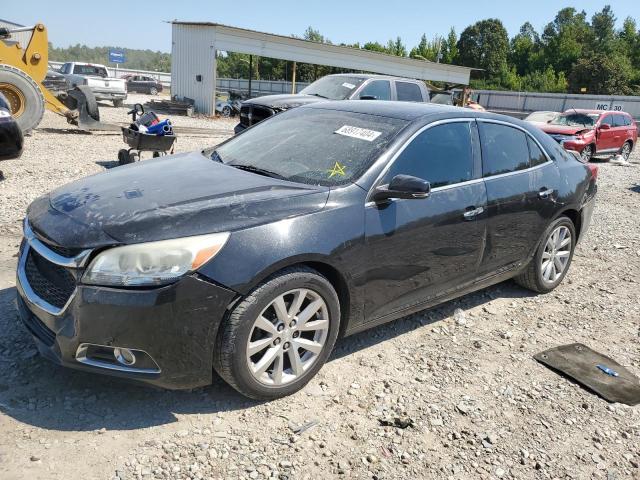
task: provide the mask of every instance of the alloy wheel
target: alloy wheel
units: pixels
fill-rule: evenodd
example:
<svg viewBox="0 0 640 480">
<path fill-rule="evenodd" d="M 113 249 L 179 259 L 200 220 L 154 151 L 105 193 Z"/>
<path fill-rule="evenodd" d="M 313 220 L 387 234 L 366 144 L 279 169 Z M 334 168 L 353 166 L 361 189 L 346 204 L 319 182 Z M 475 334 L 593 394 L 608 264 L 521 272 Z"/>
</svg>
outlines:
<svg viewBox="0 0 640 480">
<path fill-rule="evenodd" d="M 588 162 L 591 160 L 592 154 L 592 145 L 588 145 L 582 150 L 581 155 L 583 161 Z"/>
<path fill-rule="evenodd" d="M 546 242 L 544 251 L 542 254 L 540 267 L 542 277 L 546 283 L 554 283 L 562 276 L 568 264 L 571 254 L 572 244 L 571 231 L 565 226 L 561 225 L 552 231 Z"/>
<path fill-rule="evenodd" d="M 246 358 L 249 371 L 258 382 L 271 386 L 281 386 L 299 379 L 315 362 L 325 347 L 329 330 L 329 311 L 323 298 L 311 289 L 298 288 L 280 295 L 273 300 L 254 321 L 247 344 Z"/>
<path fill-rule="evenodd" d="M 621 150 L 621 154 L 622 158 L 626 161 L 629 157 L 631 152 L 631 147 L 629 143 L 628 142 L 624 144 Z"/>
</svg>

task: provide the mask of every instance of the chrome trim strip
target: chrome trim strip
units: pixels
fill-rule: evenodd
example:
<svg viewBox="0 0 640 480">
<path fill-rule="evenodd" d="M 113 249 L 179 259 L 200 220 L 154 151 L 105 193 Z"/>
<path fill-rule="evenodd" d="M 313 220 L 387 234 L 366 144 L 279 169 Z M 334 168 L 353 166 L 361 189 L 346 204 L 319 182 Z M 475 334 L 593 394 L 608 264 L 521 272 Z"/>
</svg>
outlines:
<svg viewBox="0 0 640 480">
<path fill-rule="evenodd" d="M 24 247 L 18 263 L 16 287 L 21 296 L 27 303 L 30 309 L 36 311 L 35 313 L 47 314 L 55 316 L 61 316 L 74 299 L 77 291 L 77 287 L 73 292 L 64 306 L 60 308 L 52 305 L 41 298 L 35 293 L 29 284 L 25 270 L 26 260 L 31 246 L 27 242 Z"/>
<path fill-rule="evenodd" d="M 549 165 L 554 162 L 550 160 L 546 162 L 526 169 L 518 170 L 490 176 L 482 178 L 485 180 L 490 180 L 503 178 L 524 173 L 528 173 L 535 170 Z"/>
<path fill-rule="evenodd" d="M 120 348 L 116 346 L 112 346 L 86 343 L 83 343 L 79 345 L 74 358 L 80 363 L 90 366 L 115 371 L 128 373 L 151 374 L 160 374 L 161 370 L 156 361 L 146 351 L 134 348 L 128 349 L 134 352 L 141 352 L 148 356 L 151 361 L 156 365 L 157 369 L 149 369 L 129 367 L 122 365 L 116 365 L 88 358 L 86 355 L 89 347 L 94 346 L 111 349 Z"/>
<path fill-rule="evenodd" d="M 81 251 L 77 256 L 70 258 L 65 257 L 56 253 L 48 248 L 45 243 L 41 242 L 37 237 L 29 225 L 27 219 L 25 219 L 23 229 L 25 238 L 31 247 L 40 255 L 48 261 L 62 267 L 69 268 L 79 268 L 84 266 L 92 250 L 89 249 Z"/>
</svg>

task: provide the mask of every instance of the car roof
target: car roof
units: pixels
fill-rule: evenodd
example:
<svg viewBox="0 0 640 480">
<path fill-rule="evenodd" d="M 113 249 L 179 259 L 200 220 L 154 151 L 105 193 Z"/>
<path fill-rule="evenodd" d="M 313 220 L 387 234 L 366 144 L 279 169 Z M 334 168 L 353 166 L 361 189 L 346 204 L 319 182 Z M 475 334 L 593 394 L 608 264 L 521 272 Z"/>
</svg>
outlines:
<svg viewBox="0 0 640 480">
<path fill-rule="evenodd" d="M 367 114 L 412 121 L 420 119 L 426 116 L 439 115 L 445 118 L 463 117 L 468 118 L 486 118 L 506 121 L 517 124 L 525 123 L 513 117 L 459 107 L 430 103 L 391 101 L 361 100 L 342 100 L 334 101 L 319 102 L 305 105 L 297 108 L 314 109 L 328 109 L 332 110 Z"/>
<path fill-rule="evenodd" d="M 566 113 L 576 113 L 591 114 L 595 114 L 599 115 L 602 114 L 607 113 L 606 111 L 591 109 L 569 109 L 562 113 L 568 114 Z"/>
<path fill-rule="evenodd" d="M 353 73 L 342 73 L 340 74 L 332 74 L 326 76 L 335 77 L 345 77 L 356 78 L 369 79 L 373 78 L 384 79 L 389 79 L 404 80 L 416 82 L 420 82 L 420 80 L 404 77 L 395 76 L 391 75 L 375 74 Z"/>
</svg>

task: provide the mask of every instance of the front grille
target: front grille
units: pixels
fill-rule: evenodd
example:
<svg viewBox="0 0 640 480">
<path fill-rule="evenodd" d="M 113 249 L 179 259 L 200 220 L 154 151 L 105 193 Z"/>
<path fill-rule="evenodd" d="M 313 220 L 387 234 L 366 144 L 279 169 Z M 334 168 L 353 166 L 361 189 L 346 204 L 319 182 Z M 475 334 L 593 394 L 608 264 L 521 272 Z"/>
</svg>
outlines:
<svg viewBox="0 0 640 480">
<path fill-rule="evenodd" d="M 65 268 L 54 264 L 45 259 L 32 249 L 29 249 L 25 265 L 25 272 L 28 283 L 36 295 L 48 303 L 58 308 L 63 308 L 66 304 L 76 288 L 76 281 L 72 274 Z"/>
<path fill-rule="evenodd" d="M 256 105 L 247 104 L 249 105 L 242 104 L 240 114 L 240 122 L 243 126 L 248 127 L 274 115 L 274 111 L 267 107 Z"/>
<path fill-rule="evenodd" d="M 252 115 L 252 124 L 255 124 L 270 117 L 274 115 L 274 112 L 270 108 L 261 106 L 253 106 Z"/>
<path fill-rule="evenodd" d="M 18 296 L 22 313 L 20 316 L 26 328 L 36 337 L 49 347 L 53 345 L 55 341 L 55 333 L 49 329 L 46 325 L 27 308 L 22 299 Z"/>
</svg>

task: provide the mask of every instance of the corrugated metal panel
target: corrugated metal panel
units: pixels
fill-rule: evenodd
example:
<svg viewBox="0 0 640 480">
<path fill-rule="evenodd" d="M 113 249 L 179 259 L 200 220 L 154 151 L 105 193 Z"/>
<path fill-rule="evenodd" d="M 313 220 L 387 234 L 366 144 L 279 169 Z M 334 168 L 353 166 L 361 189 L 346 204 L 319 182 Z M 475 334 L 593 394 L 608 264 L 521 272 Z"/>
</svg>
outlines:
<svg viewBox="0 0 640 480">
<path fill-rule="evenodd" d="M 27 46 L 31 38 L 32 32 L 21 32 L 13 34 L 9 40 L 3 40 L 7 43 L 14 43 L 19 42 L 24 50 Z M 0 19 L 0 27 L 13 28 L 22 27 L 24 26 L 7 20 Z"/>
<path fill-rule="evenodd" d="M 195 100 L 195 106 L 198 112 L 213 115 L 215 110 L 214 94 L 216 79 L 215 40 L 215 30 L 205 26 L 172 24 L 172 55 L 171 92 L 172 96 L 191 98 Z"/>
<path fill-rule="evenodd" d="M 565 111 L 572 108 L 581 109 L 594 109 L 605 106 L 610 110 L 615 107 L 620 108 L 636 118 L 640 118 L 640 96 L 585 95 L 554 93 L 520 92 L 514 92 L 483 90 L 477 90 L 473 93 L 478 94 L 479 103 L 489 110 L 504 112 L 525 113 L 536 111 Z"/>
</svg>

